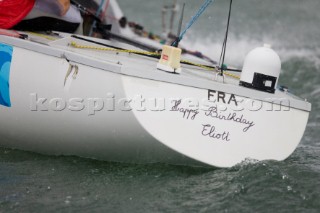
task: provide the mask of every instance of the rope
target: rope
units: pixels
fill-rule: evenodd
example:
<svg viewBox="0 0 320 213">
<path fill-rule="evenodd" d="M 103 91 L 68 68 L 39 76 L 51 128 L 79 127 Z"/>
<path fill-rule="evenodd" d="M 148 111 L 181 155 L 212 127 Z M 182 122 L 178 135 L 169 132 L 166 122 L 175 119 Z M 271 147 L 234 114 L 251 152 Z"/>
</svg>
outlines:
<svg viewBox="0 0 320 213">
<path fill-rule="evenodd" d="M 240 77 L 236 75 L 229 73 L 228 73 L 224 71 L 223 74 L 230 77 L 240 80 Z"/>
<path fill-rule="evenodd" d="M 133 50 L 121 49 L 102 47 L 90 46 L 84 45 L 80 45 L 75 42 L 71 42 L 70 46 L 81 49 L 87 49 L 103 51 L 109 51 L 127 53 L 131 53 L 149 56 L 160 56 L 162 55 L 156 52 L 152 52 Z M 183 63 L 199 67 L 204 69 L 208 71 L 216 71 L 218 70 L 214 67 L 212 67 L 201 64 L 194 63 L 186 60 L 181 60 L 181 63 Z M 229 73 L 224 72 L 225 75 L 232 77 L 236 79 L 240 79 L 240 77 L 236 75 Z"/>
<path fill-rule="evenodd" d="M 185 60 L 181 60 L 181 63 L 189 64 L 195 66 L 202 68 L 208 71 L 214 71 L 221 73 L 221 72 L 218 71 L 217 68 L 218 67 L 211 67 L 204 65 L 195 63 Z M 229 72 L 224 72 L 223 74 L 225 75 L 239 80 L 240 78 L 240 77 L 234 74 L 228 73 Z"/>
<path fill-rule="evenodd" d="M 81 49 L 90 49 L 104 51 L 111 51 L 127 53 L 133 53 L 143 55 L 156 56 L 160 56 L 160 54 L 155 52 L 140 51 L 136 50 L 117 49 L 113 48 L 99 47 L 92 46 L 80 45 L 75 42 L 71 42 L 70 46 Z"/>
<path fill-rule="evenodd" d="M 179 38 L 175 41 L 173 42 L 172 46 L 174 46 L 181 41 L 188 30 L 197 20 L 202 14 L 211 3 L 215 1 L 216 0 L 206 0 L 206 2 L 202 5 L 198 11 L 195 16 L 193 16 L 189 23 L 188 23 L 186 28 L 184 30 L 179 36 Z"/>
<path fill-rule="evenodd" d="M 56 38 L 46 35 L 38 33 L 32 32 L 27 32 L 28 34 L 40 37 L 44 38 L 51 41 L 55 41 L 56 39 Z"/>
<path fill-rule="evenodd" d="M 199 67 L 209 71 L 213 71 L 216 70 L 215 67 L 212 67 L 201 64 L 196 63 L 186 60 L 181 60 L 181 63 L 187 64 Z"/>
</svg>

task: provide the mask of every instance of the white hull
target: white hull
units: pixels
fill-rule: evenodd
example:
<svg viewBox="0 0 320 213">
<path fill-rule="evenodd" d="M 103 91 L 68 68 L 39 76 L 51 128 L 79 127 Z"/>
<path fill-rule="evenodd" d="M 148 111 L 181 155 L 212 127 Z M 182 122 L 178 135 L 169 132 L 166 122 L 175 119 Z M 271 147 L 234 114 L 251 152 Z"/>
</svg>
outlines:
<svg viewBox="0 0 320 213">
<path fill-rule="evenodd" d="M 69 65 L 65 60 L 16 48 L 13 56 L 15 61 L 12 65 L 10 79 L 12 108 L 0 107 L 0 113 L 2 118 L 0 124 L 1 146 L 14 148 L 47 154 L 60 155 L 73 155 L 104 160 L 141 163 L 146 162 L 163 162 L 183 164 L 186 158 L 169 149 L 157 141 L 140 126 L 132 112 L 110 111 L 102 111 L 90 116 L 88 110 L 74 111 L 69 110 L 57 111 L 50 107 L 49 100 L 42 104 L 35 104 L 37 111 L 31 106 L 35 97 L 39 100 L 42 96 L 50 100 L 57 98 L 61 98 L 67 101 L 77 96 L 86 100 L 98 97 L 107 97 L 107 93 L 112 93 L 119 97 L 125 97 L 121 75 L 110 73 L 84 66 L 79 65 L 80 73 L 68 91 L 64 91 L 63 82 Z"/>
<path fill-rule="evenodd" d="M 56 155 L 73 155 L 111 161 L 146 163 L 160 162 L 190 165 L 198 165 L 205 164 L 218 167 L 231 167 L 248 158 L 260 160 L 284 160 L 296 149 L 303 135 L 309 117 L 310 104 L 283 93 L 269 94 L 211 81 L 210 86 L 206 86 L 207 82 L 200 79 L 190 80 L 190 76 L 195 75 L 197 71 L 187 71 L 187 78 L 155 70 L 149 70 L 150 66 L 156 67 L 157 61 L 144 58 L 140 56 L 103 53 L 85 50 L 77 50 L 64 47 L 58 50 L 59 42 L 40 50 L 38 46 L 34 47 L 28 42 L 10 38 L 0 37 L 0 43 L 6 43 L 14 46 L 10 75 L 10 91 L 11 107 L 0 106 L 0 146 Z M 228 109 L 219 113 L 220 119 L 216 117 L 214 107 L 210 111 L 184 106 L 176 101 L 182 100 L 185 104 L 188 99 L 206 104 L 208 108 L 222 105 Z M 281 111 L 271 110 L 271 102 L 263 99 L 269 98 L 287 98 L 290 102 L 290 106 L 283 107 Z M 260 110 L 253 112 L 247 103 L 253 100 L 261 100 L 262 106 Z M 69 64 L 78 65 L 78 73 L 74 73 L 75 69 L 67 76 Z M 155 109 L 152 104 L 155 97 L 158 101 L 159 110 Z M 233 111 L 239 107 L 243 107 L 242 111 Z M 208 103 L 209 98 L 218 102 Z M 182 83 L 187 79 L 192 83 Z M 220 90 L 220 99 L 216 98 Z M 279 105 L 273 104 L 275 110 Z M 162 100 L 166 101 L 163 108 Z M 252 98 L 241 98 L 248 97 L 253 94 Z M 42 103 L 43 98 L 47 99 Z"/>
</svg>

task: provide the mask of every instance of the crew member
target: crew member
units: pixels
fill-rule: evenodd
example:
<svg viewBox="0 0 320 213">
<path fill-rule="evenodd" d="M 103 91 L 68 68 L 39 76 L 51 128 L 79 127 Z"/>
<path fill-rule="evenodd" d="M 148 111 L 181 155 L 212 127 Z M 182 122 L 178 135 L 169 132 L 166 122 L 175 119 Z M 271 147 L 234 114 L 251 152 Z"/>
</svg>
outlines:
<svg viewBox="0 0 320 213">
<path fill-rule="evenodd" d="M 81 15 L 77 8 L 71 5 L 69 0 L 8 0 L 2 1 L 0 0 L 0 28 L 9 29 L 23 30 L 34 31 L 48 31 L 53 30 L 57 31 L 70 32 L 70 33 L 74 32 L 78 29 L 82 22 Z"/>
</svg>

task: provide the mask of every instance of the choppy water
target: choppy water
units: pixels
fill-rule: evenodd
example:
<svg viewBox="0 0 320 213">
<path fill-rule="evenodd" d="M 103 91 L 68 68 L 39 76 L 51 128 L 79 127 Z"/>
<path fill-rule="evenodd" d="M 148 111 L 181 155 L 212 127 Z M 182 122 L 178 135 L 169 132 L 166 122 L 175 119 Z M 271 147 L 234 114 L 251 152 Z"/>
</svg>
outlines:
<svg viewBox="0 0 320 213">
<path fill-rule="evenodd" d="M 0 148 L 0 212 L 75 212 L 79 211 L 92 212 L 320 212 L 320 116 L 319 112 L 320 80 L 320 0 L 243 0 L 234 2 L 232 21 L 226 62 L 240 66 L 246 53 L 255 47 L 269 42 L 280 55 L 283 61 L 283 72 L 280 83 L 287 86 L 298 95 L 308 99 L 314 105 L 305 135 L 299 147 L 291 157 L 283 162 L 270 161 L 255 163 L 245 163 L 230 169 L 204 169 L 157 164 L 153 165 L 133 165 L 103 162 L 71 157 L 53 157 Z M 220 52 L 226 20 L 228 0 L 217 0 L 216 4 L 208 10 L 187 36 L 183 44 L 189 47 L 201 50 L 212 57 L 217 58 Z M 162 1 L 138 0 L 119 0 L 128 18 L 144 24 L 146 28 L 156 33 L 161 33 L 161 13 Z M 186 20 L 192 15 L 200 1 L 186 0 L 187 4 L 186 11 Z"/>
</svg>

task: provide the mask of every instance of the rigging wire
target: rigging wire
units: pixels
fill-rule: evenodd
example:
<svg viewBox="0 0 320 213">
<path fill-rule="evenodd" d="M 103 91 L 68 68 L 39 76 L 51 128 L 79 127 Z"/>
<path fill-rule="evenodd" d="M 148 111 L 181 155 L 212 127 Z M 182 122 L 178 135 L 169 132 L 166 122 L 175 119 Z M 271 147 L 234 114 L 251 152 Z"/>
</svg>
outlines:
<svg viewBox="0 0 320 213">
<path fill-rule="evenodd" d="M 188 23 L 186 27 L 176 40 L 173 42 L 171 46 L 174 46 L 181 41 L 188 30 L 197 20 L 202 14 L 211 3 L 215 1 L 216 0 L 206 0 L 206 2 L 202 5 L 198 11 L 195 16 L 193 16 L 189 23 Z"/>
<path fill-rule="evenodd" d="M 98 17 L 100 16 L 102 9 L 103 6 L 105 2 L 105 0 L 101 0 L 98 10 L 97 10 L 95 15 Z M 96 20 L 95 19 L 91 27 L 89 34 L 89 36 L 92 36 L 93 32 L 93 29 L 96 24 Z"/>
<path fill-rule="evenodd" d="M 229 29 L 231 16 L 232 6 L 233 0 L 230 0 L 229 12 L 228 17 L 227 27 L 225 36 L 223 44 L 221 53 L 220 58 L 219 64 L 221 71 L 221 75 L 223 75 L 223 73 L 226 68 L 224 64 L 226 51 L 228 38 Z"/>
<path fill-rule="evenodd" d="M 185 3 L 183 3 L 182 11 L 181 14 L 179 22 L 178 30 L 177 35 L 180 35 L 181 33 L 183 20 L 185 7 Z M 172 46 L 177 47 L 179 46 L 179 41 L 175 42 L 172 44 Z"/>
</svg>

